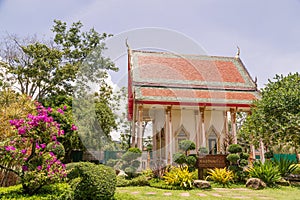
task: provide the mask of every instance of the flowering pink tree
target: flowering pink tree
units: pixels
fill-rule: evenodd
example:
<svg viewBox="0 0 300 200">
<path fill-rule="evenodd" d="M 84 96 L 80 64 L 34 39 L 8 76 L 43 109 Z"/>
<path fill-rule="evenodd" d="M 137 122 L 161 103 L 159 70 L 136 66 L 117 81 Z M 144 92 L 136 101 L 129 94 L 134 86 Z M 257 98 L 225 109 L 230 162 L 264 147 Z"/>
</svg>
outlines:
<svg viewBox="0 0 300 200">
<path fill-rule="evenodd" d="M 24 119 L 18 119 L 10 120 L 10 124 L 15 131 L 15 135 L 0 143 L 0 168 L 13 172 L 19 176 L 25 193 L 32 194 L 37 192 L 42 186 L 62 180 L 66 175 L 65 165 L 60 161 L 55 153 L 55 149 L 51 149 L 62 145 L 58 142 L 58 138 L 64 136 L 64 130 L 60 129 L 60 124 L 53 120 L 53 117 L 48 114 L 54 111 L 50 108 L 45 108 L 40 104 L 36 102 L 37 114 L 35 115 L 30 114 Z M 46 146 L 51 143 L 56 145 L 48 145 L 52 147 L 50 148 Z M 59 110 L 55 112 L 64 113 Z M 73 127 L 74 131 L 77 128 Z"/>
</svg>

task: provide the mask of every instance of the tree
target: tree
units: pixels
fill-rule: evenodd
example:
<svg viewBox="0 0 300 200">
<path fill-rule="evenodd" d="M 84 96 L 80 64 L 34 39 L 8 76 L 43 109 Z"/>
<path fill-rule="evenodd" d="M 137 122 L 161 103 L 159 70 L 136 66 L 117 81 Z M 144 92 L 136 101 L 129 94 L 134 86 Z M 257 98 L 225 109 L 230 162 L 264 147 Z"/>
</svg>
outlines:
<svg viewBox="0 0 300 200">
<path fill-rule="evenodd" d="M 293 146 L 296 154 L 299 147 L 300 141 L 300 77 L 299 73 L 290 74 L 286 76 L 280 75 L 276 75 L 273 82 L 271 79 L 262 91 L 262 98 L 256 101 L 252 110 L 252 114 L 248 116 L 241 130 L 241 135 L 243 138 L 251 140 L 253 144 L 258 144 L 260 137 L 268 148 L 280 144 L 287 144 Z"/>
<path fill-rule="evenodd" d="M 106 33 L 100 34 L 91 28 L 88 32 L 82 32 L 81 29 L 83 25 L 79 22 L 73 23 L 68 30 L 66 23 L 58 20 L 54 20 L 54 25 L 52 30 L 55 35 L 53 40 L 47 44 L 40 42 L 33 38 L 23 41 L 14 36 L 9 36 L 4 43 L 0 55 L 5 61 L 0 62 L 0 67 L 4 68 L 10 79 L 11 84 L 14 84 L 22 94 L 26 94 L 38 100 L 45 98 L 47 95 L 60 94 L 72 95 L 73 89 L 72 82 L 76 81 L 76 76 L 82 66 L 85 65 L 93 66 L 89 72 L 88 76 L 89 80 L 97 83 L 101 80 L 106 77 L 106 70 L 118 70 L 109 59 L 102 57 L 102 52 L 105 48 L 104 40 L 109 36 Z"/>
</svg>

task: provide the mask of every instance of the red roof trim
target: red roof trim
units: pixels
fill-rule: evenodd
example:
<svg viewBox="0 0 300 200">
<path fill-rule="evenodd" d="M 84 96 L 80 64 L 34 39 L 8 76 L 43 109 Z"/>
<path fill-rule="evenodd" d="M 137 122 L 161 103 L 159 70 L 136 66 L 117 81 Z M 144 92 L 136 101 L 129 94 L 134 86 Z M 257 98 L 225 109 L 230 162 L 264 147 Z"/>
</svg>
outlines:
<svg viewBox="0 0 300 200">
<path fill-rule="evenodd" d="M 164 88 L 165 87 L 170 88 L 187 89 L 219 89 L 230 90 L 237 91 L 235 90 L 246 91 L 258 91 L 252 87 L 247 87 L 229 86 L 225 86 L 225 84 L 222 88 L 218 86 L 210 86 L 204 85 L 186 84 L 168 84 L 162 83 L 164 84 L 145 82 L 137 82 L 133 81 L 132 84 L 134 86 L 143 86 L 156 87 L 160 87 Z"/>
<path fill-rule="evenodd" d="M 212 103 L 203 103 L 185 102 L 171 102 L 159 101 L 141 100 L 135 100 L 135 103 L 138 104 L 145 104 L 168 105 L 174 105 L 191 106 L 202 106 L 200 107 L 206 106 L 210 106 L 227 107 L 246 107 L 248 108 L 254 106 L 250 104 L 230 104 Z"/>
</svg>

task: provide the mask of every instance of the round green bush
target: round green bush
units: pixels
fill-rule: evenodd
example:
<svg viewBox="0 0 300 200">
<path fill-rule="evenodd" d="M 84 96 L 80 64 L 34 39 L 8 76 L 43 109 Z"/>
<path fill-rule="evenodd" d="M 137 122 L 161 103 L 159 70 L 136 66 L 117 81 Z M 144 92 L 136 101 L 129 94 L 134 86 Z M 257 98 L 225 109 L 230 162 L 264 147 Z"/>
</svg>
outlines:
<svg viewBox="0 0 300 200">
<path fill-rule="evenodd" d="M 57 142 L 52 142 L 48 144 L 46 148 L 48 150 L 46 151 L 53 152 L 55 154 L 57 158 L 61 158 L 65 156 L 65 151 L 64 147 L 61 143 Z"/>
<path fill-rule="evenodd" d="M 137 168 L 139 168 L 140 164 L 140 161 L 138 160 L 134 160 L 133 162 L 132 160 L 132 164 L 131 162 L 132 167 Z"/>
<path fill-rule="evenodd" d="M 141 155 L 141 153 L 129 151 L 128 151 L 122 155 L 122 160 L 125 160 L 126 162 L 130 162 L 140 157 Z"/>
<path fill-rule="evenodd" d="M 228 147 L 228 151 L 231 153 L 238 153 L 242 152 L 242 147 L 238 144 L 232 144 Z"/>
<path fill-rule="evenodd" d="M 133 148 L 129 148 L 128 151 L 128 152 L 137 153 L 135 154 L 140 154 L 141 156 L 142 152 L 142 151 L 138 148 L 131 147 Z"/>
<path fill-rule="evenodd" d="M 249 165 L 248 164 L 248 160 L 242 159 L 239 161 L 239 165 L 242 167 Z"/>
<path fill-rule="evenodd" d="M 196 146 L 194 142 L 190 140 L 184 140 L 179 143 L 179 147 L 180 149 L 185 151 L 194 150 L 196 149 Z"/>
<path fill-rule="evenodd" d="M 249 156 L 249 154 L 248 153 L 244 153 L 244 152 L 240 154 L 240 158 L 243 159 L 248 160 Z"/>
<path fill-rule="evenodd" d="M 72 170 L 74 174 L 73 179 L 71 182 L 72 188 L 75 190 L 74 199 L 84 199 L 99 200 L 97 199 L 105 200 L 112 199 L 114 195 L 116 188 L 116 175 L 114 170 L 110 167 L 103 165 L 97 165 L 93 163 L 85 162 L 81 162 L 76 165 L 74 170 Z"/>
<path fill-rule="evenodd" d="M 173 158 L 174 162 L 181 165 L 182 164 L 186 162 L 186 158 L 185 154 L 181 153 L 175 153 L 173 156 Z"/>
<path fill-rule="evenodd" d="M 227 159 L 227 160 L 233 163 L 236 163 L 240 158 L 241 157 L 237 154 L 230 154 L 226 157 Z"/>
<path fill-rule="evenodd" d="M 187 165 L 192 166 L 194 166 L 196 164 L 197 160 L 198 159 L 194 156 L 187 156 L 186 161 Z"/>
</svg>

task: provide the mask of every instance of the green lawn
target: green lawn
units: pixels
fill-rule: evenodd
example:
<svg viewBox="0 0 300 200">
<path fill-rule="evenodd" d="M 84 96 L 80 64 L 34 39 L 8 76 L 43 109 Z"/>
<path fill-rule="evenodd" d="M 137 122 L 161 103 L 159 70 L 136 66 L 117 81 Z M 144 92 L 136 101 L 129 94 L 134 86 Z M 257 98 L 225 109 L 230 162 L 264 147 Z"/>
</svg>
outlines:
<svg viewBox="0 0 300 200">
<path fill-rule="evenodd" d="M 245 188 L 214 188 L 210 190 L 194 190 L 187 191 L 179 190 L 165 190 L 149 187 L 121 187 L 117 189 L 115 197 L 119 200 L 154 200 L 161 199 L 165 200 L 188 199 L 203 199 L 207 200 L 212 199 L 258 199 L 279 199 L 283 199 L 296 200 L 300 199 L 300 187 L 287 187 L 273 188 L 269 188 L 262 190 L 252 190 Z"/>
</svg>

